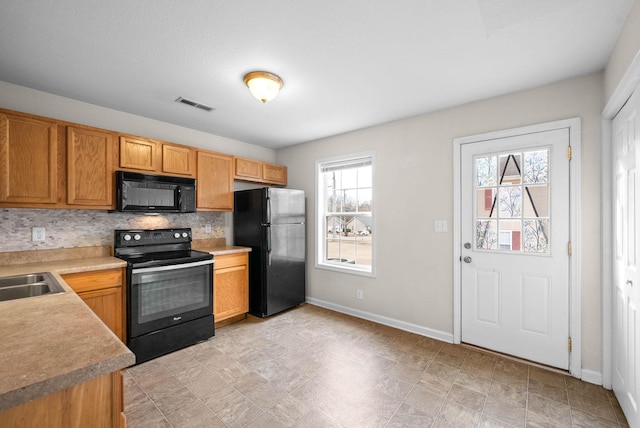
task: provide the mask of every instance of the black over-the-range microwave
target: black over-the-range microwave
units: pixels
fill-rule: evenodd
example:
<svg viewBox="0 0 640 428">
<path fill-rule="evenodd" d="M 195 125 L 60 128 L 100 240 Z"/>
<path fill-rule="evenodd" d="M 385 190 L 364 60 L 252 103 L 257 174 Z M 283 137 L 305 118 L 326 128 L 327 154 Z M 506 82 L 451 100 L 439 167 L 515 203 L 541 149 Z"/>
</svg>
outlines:
<svg viewBox="0 0 640 428">
<path fill-rule="evenodd" d="M 190 213 L 196 211 L 196 179 L 189 178 L 144 174 L 122 171 L 116 171 L 116 211 L 123 212 L 166 213 Z"/>
</svg>

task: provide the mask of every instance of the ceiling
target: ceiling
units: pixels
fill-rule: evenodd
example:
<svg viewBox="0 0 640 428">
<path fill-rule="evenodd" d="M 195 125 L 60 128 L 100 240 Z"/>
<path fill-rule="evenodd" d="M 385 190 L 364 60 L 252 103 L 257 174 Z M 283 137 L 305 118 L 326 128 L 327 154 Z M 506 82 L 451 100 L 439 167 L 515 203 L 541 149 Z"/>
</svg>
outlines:
<svg viewBox="0 0 640 428">
<path fill-rule="evenodd" d="M 604 68 L 633 0 L 341 0 L 188 0 L 25 0 L 1 2 L 0 8 L 0 80 L 134 114 L 274 149 L 545 84 Z M 243 82 L 244 73 L 262 69 L 278 74 L 285 82 L 277 98 L 264 105 L 252 97 Z M 175 102 L 179 96 L 213 107 L 212 113 Z"/>
</svg>

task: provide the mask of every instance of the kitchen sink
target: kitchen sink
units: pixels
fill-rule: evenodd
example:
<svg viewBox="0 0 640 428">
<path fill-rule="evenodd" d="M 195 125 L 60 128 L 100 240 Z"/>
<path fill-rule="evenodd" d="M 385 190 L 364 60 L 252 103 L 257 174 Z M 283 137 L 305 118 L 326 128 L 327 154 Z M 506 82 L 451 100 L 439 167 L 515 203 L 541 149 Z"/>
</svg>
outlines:
<svg viewBox="0 0 640 428">
<path fill-rule="evenodd" d="M 55 278 L 48 272 L 37 273 L 18 275 L 6 277 L 0 277 L 0 301 L 5 301 L 25 298 L 50 294 L 55 294 L 64 292 L 64 290 Z"/>
</svg>

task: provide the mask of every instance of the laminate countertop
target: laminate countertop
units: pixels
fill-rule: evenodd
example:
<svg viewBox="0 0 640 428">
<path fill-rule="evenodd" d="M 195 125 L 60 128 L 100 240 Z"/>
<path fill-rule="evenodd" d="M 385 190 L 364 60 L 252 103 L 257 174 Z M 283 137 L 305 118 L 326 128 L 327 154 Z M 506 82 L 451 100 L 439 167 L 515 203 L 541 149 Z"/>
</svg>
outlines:
<svg viewBox="0 0 640 428">
<path fill-rule="evenodd" d="M 191 246 L 195 250 L 209 253 L 215 256 L 220 255 L 232 254 L 246 252 L 251 252 L 251 248 L 247 247 L 235 246 L 228 246 L 212 245 L 200 244 L 196 243 Z"/>
<path fill-rule="evenodd" d="M 135 356 L 102 322 L 69 286 L 59 274 L 125 267 L 126 263 L 114 257 L 90 257 L 77 259 L 26 263 L 0 266 L 0 277 L 39 272 L 50 272 L 66 291 L 61 293 L 0 302 L 0 411 L 135 364 Z"/>
</svg>

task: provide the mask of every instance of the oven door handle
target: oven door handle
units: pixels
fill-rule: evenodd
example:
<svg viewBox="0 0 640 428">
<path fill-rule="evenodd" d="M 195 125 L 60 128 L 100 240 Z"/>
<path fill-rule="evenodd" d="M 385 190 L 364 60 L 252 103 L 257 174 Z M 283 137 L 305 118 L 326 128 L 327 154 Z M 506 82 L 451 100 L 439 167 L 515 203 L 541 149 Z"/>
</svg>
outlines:
<svg viewBox="0 0 640 428">
<path fill-rule="evenodd" d="M 190 268 L 200 266 L 214 264 L 214 259 L 195 262 L 180 264 L 169 265 L 154 267 L 146 268 L 132 269 L 132 274 L 136 274 L 156 272 L 166 271 L 173 270 Z"/>
</svg>

